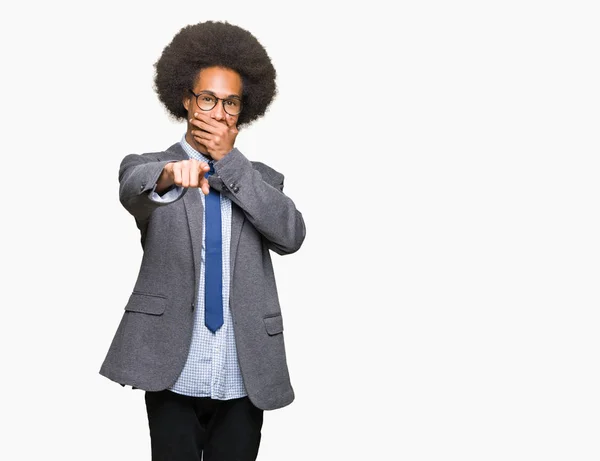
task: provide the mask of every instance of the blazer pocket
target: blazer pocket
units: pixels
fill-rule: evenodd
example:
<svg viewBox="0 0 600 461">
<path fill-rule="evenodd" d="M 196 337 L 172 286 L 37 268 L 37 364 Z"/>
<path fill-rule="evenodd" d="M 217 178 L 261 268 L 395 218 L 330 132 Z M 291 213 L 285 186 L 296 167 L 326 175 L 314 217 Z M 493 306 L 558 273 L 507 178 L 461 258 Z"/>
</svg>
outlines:
<svg viewBox="0 0 600 461">
<path fill-rule="evenodd" d="M 144 313 L 154 315 L 163 315 L 166 306 L 167 298 L 162 295 L 142 293 L 140 292 L 133 292 L 130 297 L 125 309 L 127 311 Z"/>
<path fill-rule="evenodd" d="M 283 332 L 283 322 L 281 314 L 273 314 L 263 318 L 267 333 L 271 336 L 278 334 Z"/>
</svg>

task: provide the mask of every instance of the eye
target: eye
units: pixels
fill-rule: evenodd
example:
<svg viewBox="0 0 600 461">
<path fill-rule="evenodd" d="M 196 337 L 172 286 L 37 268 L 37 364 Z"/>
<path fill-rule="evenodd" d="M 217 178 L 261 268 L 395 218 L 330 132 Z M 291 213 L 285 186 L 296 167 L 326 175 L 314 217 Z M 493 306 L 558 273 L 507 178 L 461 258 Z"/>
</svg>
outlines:
<svg viewBox="0 0 600 461">
<path fill-rule="evenodd" d="M 202 95 L 201 100 L 204 102 L 214 102 L 214 98 L 209 95 Z"/>
<path fill-rule="evenodd" d="M 239 101 L 236 99 L 227 99 L 226 102 L 227 105 L 231 107 L 238 107 L 239 105 Z"/>
</svg>

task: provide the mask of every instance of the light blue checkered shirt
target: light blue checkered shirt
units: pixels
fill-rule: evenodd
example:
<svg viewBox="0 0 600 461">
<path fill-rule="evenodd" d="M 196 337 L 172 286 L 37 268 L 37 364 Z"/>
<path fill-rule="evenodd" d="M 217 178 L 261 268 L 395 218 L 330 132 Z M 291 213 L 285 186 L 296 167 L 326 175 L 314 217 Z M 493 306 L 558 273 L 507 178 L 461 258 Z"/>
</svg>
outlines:
<svg viewBox="0 0 600 461">
<path fill-rule="evenodd" d="M 180 394 L 198 397 L 208 397 L 220 400 L 227 400 L 247 396 L 238 362 L 232 319 L 229 303 L 230 273 L 231 211 L 231 201 L 221 194 L 222 238 L 222 253 L 223 263 L 222 270 L 223 318 L 224 322 L 220 329 L 213 333 L 204 324 L 205 248 L 205 225 L 203 216 L 203 229 L 199 287 L 198 292 L 191 345 L 186 363 L 179 377 L 170 390 Z M 206 162 L 210 160 L 198 152 L 186 141 L 185 134 L 180 142 L 188 157 Z M 151 195 L 154 200 L 167 202 L 176 199 L 182 192 L 183 188 L 177 187 L 161 197 L 153 191 Z M 189 190 L 187 193 L 199 193 L 203 204 L 206 200 L 200 188 Z"/>
</svg>

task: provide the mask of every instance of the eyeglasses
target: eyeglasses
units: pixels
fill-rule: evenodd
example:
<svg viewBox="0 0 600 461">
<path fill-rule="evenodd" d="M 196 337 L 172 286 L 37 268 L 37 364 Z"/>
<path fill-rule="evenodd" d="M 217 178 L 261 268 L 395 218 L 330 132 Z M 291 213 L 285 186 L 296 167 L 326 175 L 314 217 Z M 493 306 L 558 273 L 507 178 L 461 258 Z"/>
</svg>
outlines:
<svg viewBox="0 0 600 461">
<path fill-rule="evenodd" d="M 219 98 L 210 93 L 206 93 L 202 92 L 198 94 L 194 93 L 193 90 L 189 89 L 190 93 L 195 96 L 197 105 L 202 111 L 210 111 L 215 107 L 219 100 L 222 101 L 223 108 L 226 113 L 232 116 L 239 115 L 242 109 L 242 101 L 238 98 Z"/>
</svg>

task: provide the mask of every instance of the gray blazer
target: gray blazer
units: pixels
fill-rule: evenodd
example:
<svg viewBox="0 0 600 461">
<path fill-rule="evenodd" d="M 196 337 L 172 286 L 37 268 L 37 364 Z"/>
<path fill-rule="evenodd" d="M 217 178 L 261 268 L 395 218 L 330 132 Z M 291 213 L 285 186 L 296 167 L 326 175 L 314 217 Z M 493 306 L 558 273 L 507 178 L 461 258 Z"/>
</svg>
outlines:
<svg viewBox="0 0 600 461">
<path fill-rule="evenodd" d="M 198 190 L 186 191 L 175 202 L 161 203 L 150 200 L 149 194 L 167 162 L 189 158 L 178 142 L 163 152 L 127 155 L 121 162 L 119 176 L 121 203 L 134 218 L 140 231 L 143 254 L 138 276 L 124 313 L 100 370 L 100 374 L 118 383 L 149 391 L 163 390 L 175 383 L 185 365 L 191 341 L 198 287 L 202 241 L 202 203 Z M 248 396 L 255 406 L 266 411 L 283 407 L 295 400 L 286 360 L 283 332 L 283 323 L 270 254 L 270 250 L 282 255 L 293 253 L 299 249 L 305 239 L 305 224 L 302 216 L 291 199 L 283 194 L 284 175 L 262 163 L 250 161 L 236 148 L 215 164 L 215 174 L 209 178 L 209 185 L 232 200 L 231 271 L 230 305 L 240 368 Z"/>
</svg>

